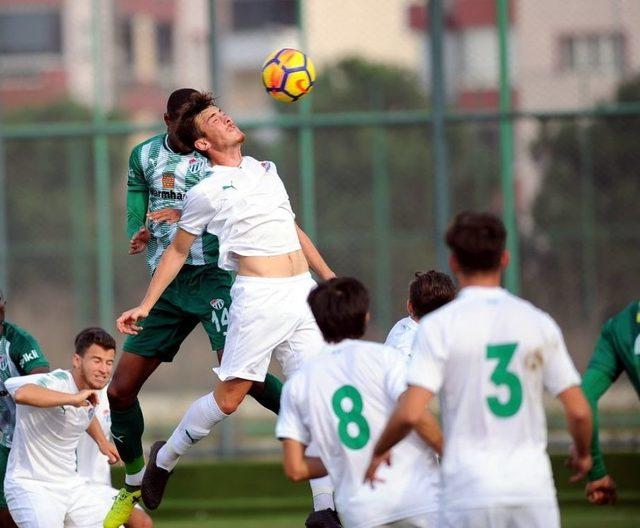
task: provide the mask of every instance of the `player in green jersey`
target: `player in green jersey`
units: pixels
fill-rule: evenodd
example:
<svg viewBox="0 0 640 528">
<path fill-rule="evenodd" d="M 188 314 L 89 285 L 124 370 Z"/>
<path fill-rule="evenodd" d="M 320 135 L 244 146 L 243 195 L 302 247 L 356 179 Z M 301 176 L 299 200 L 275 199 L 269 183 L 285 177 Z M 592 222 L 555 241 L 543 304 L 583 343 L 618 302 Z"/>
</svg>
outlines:
<svg viewBox="0 0 640 528">
<path fill-rule="evenodd" d="M 586 490 L 588 500 L 595 504 L 613 504 L 616 499 L 616 485 L 606 469 L 599 443 L 598 426 L 598 401 L 622 373 L 626 372 L 636 392 L 640 398 L 640 302 L 634 301 L 620 312 L 608 320 L 603 327 L 592 357 L 583 378 L 583 390 L 592 408 L 594 423 L 591 448 L 593 463 Z"/>
<path fill-rule="evenodd" d="M 9 512 L 4 493 L 4 481 L 9 453 L 15 425 L 16 404 L 6 390 L 4 384 L 4 380 L 15 376 L 49 372 L 49 364 L 38 343 L 30 334 L 23 329 L 5 320 L 6 299 L 0 290 L 0 525 L 4 528 L 17 528 Z"/>
<path fill-rule="evenodd" d="M 141 438 L 145 427 L 137 396 L 144 383 L 161 363 L 172 361 L 184 339 L 200 322 L 208 335 L 212 349 L 220 358 L 224 344 L 229 317 L 231 274 L 218 268 L 218 238 L 204 233 L 192 246 L 185 265 L 144 321 L 144 331 L 127 339 L 108 391 L 111 413 L 113 438 L 125 466 L 125 488 L 121 489 L 104 524 L 106 528 L 117 527 L 125 523 L 140 495 L 139 490 L 145 466 Z M 127 187 L 127 232 L 130 239 L 129 254 L 136 254 L 147 250 L 148 269 L 153 273 L 164 251 L 171 243 L 187 191 L 207 176 L 208 160 L 197 152 L 185 148 L 171 131 L 179 110 L 195 90 L 184 88 L 173 92 L 168 99 L 164 119 L 168 132 L 153 137 L 137 145 L 130 154 Z M 264 383 L 255 383 L 250 393 L 261 405 L 277 414 L 282 384 L 277 377 L 269 375 Z"/>
</svg>

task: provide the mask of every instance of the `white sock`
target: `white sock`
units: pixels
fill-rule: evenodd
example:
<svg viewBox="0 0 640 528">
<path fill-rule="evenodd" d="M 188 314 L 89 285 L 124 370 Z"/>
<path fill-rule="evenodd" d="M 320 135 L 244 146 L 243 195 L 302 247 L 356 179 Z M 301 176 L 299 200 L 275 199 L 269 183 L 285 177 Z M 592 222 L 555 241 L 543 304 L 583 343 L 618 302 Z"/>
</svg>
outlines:
<svg viewBox="0 0 640 528">
<path fill-rule="evenodd" d="M 327 509 L 331 509 L 335 510 L 335 506 L 333 498 L 333 487 L 329 476 L 309 480 L 312 491 L 314 511 L 319 511 Z"/>
<path fill-rule="evenodd" d="M 159 450 L 156 462 L 157 466 L 169 471 L 173 470 L 179 458 L 187 452 L 192 446 L 210 433 L 214 425 L 228 416 L 221 411 L 211 392 L 195 401 L 186 412 L 181 421 L 164 446 Z"/>
<path fill-rule="evenodd" d="M 136 473 L 131 475 L 127 474 L 125 476 L 125 484 L 132 486 L 142 486 L 142 481 L 146 466 L 144 466 L 140 471 Z"/>
</svg>

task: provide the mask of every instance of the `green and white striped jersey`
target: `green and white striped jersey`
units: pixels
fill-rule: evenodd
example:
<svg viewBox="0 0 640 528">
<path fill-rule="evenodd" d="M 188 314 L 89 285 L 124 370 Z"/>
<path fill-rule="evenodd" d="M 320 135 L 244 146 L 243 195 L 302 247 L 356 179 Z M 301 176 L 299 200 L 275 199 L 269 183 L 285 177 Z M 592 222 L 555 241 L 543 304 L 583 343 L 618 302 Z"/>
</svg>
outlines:
<svg viewBox="0 0 640 528">
<path fill-rule="evenodd" d="M 23 329 L 4 320 L 0 333 L 0 446 L 11 447 L 15 425 L 16 405 L 14 401 L 7 391 L 4 382 L 12 377 L 27 375 L 34 369 L 38 367 L 49 367 L 48 362 L 35 338 Z"/>
<path fill-rule="evenodd" d="M 169 147 L 167 141 L 167 134 L 160 134 L 140 143 L 133 149 L 129 159 L 128 186 L 131 190 L 149 190 L 149 210 L 154 211 L 165 208 L 182 209 L 184 199 L 188 190 L 208 175 L 208 160 L 197 152 L 185 155 L 173 152 Z M 151 235 L 147 251 L 147 260 L 151 273 L 155 270 L 164 251 L 170 244 L 177 228 L 176 224 L 149 221 L 149 227 Z M 218 264 L 218 240 L 216 236 L 206 233 L 202 236 L 195 239 L 185 263 L 193 265 Z"/>
</svg>

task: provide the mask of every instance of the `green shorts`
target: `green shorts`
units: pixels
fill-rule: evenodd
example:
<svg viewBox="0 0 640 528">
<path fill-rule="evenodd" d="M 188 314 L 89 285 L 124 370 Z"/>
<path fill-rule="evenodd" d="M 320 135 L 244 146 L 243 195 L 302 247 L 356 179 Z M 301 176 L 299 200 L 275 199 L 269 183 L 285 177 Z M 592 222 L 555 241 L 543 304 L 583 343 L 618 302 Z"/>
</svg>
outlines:
<svg viewBox="0 0 640 528">
<path fill-rule="evenodd" d="M 0 503 L 0 509 L 7 508 L 7 504 L 4 492 L 4 483 L 7 466 L 7 463 L 10 451 L 10 448 L 0 445 Z"/>
<path fill-rule="evenodd" d="M 198 323 L 202 324 L 208 335 L 213 351 L 223 349 L 227 331 L 229 308 L 231 303 L 230 290 L 233 280 L 231 274 L 213 265 L 194 266 L 185 264 L 178 275 L 165 291 L 148 315 L 141 323 L 142 329 L 138 335 L 127 337 L 122 350 L 127 352 L 147 357 L 153 357 L 165 362 L 172 362 L 182 343 Z"/>
</svg>

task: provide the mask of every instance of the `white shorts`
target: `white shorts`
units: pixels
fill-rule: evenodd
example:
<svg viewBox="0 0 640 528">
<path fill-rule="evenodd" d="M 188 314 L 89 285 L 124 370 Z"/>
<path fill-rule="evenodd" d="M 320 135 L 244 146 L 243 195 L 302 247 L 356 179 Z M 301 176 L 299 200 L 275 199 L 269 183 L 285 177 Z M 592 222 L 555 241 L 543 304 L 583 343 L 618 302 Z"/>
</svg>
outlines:
<svg viewBox="0 0 640 528">
<path fill-rule="evenodd" d="M 444 509 L 441 513 L 441 527 L 446 528 L 560 528 L 560 516 L 557 503 L 539 504 L 532 505 L 512 506 L 502 506 L 466 509 Z"/>
<path fill-rule="evenodd" d="M 257 381 L 264 381 L 273 352 L 281 366 L 285 377 L 289 377 L 299 369 L 304 362 L 318 353 L 324 344 L 323 338 L 307 303 L 307 297 L 316 284 L 309 272 L 289 278 L 269 278 L 238 276 L 231 289 L 232 302 L 229 312 L 229 322 L 223 356 L 219 367 L 213 369 L 222 381 L 235 378 Z"/>
<path fill-rule="evenodd" d="M 437 528 L 439 516 L 438 511 L 421 515 L 403 519 L 382 525 L 377 528 Z"/>
<path fill-rule="evenodd" d="M 113 494 L 109 500 L 104 497 L 97 497 L 91 493 L 90 488 L 80 479 L 67 483 L 55 485 L 21 478 L 5 482 L 5 493 L 10 513 L 19 528 L 102 528 L 104 519 L 108 512 L 113 501 Z"/>
</svg>

